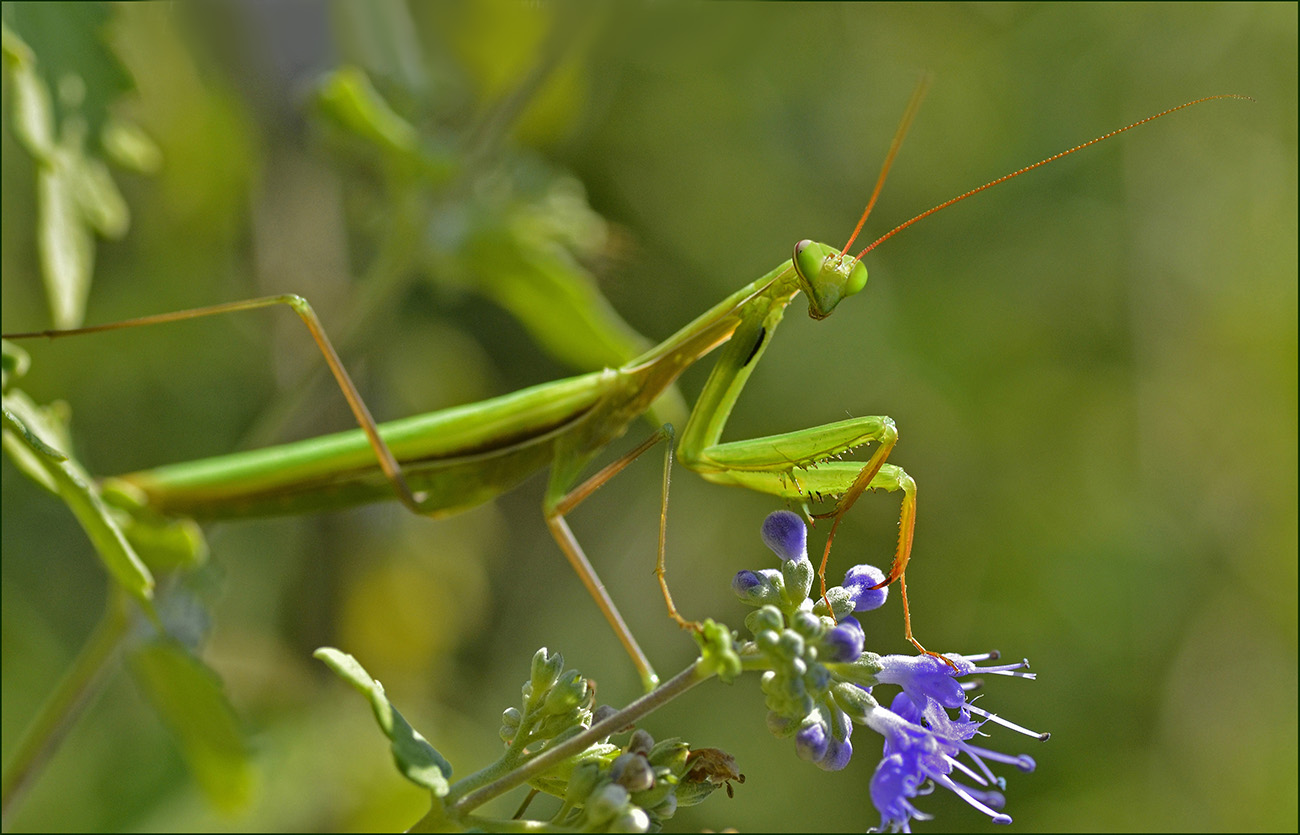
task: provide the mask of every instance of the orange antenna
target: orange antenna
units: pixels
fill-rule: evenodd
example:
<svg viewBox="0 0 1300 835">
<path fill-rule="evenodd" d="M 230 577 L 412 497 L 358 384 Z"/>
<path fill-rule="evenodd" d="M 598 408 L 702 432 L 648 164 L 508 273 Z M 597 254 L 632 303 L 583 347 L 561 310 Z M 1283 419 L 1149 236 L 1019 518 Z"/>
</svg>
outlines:
<svg viewBox="0 0 1300 835">
<path fill-rule="evenodd" d="M 1194 100 L 1166 110 L 1100 136 L 1089 141 L 1053 155 L 1038 162 L 1015 171 L 955 197 L 924 212 L 897 226 L 858 253 L 857 259 L 861 259 L 864 255 L 892 236 L 918 221 L 960 201 L 1015 177 L 1124 132 L 1180 110 L 1211 100 L 1230 98 L 1254 101 L 1252 97 L 1236 94 L 1220 94 Z M 891 160 L 894 149 L 891 148 Z M 873 193 L 872 202 L 876 199 Z"/>
<path fill-rule="evenodd" d="M 929 86 L 930 78 L 929 74 L 922 74 L 913 92 L 901 121 L 894 136 L 871 196 L 864 212 L 848 241 L 841 252 L 841 256 L 846 254 L 863 227 L 877 200 L 889 171 L 905 136 L 915 118 Z"/>
</svg>

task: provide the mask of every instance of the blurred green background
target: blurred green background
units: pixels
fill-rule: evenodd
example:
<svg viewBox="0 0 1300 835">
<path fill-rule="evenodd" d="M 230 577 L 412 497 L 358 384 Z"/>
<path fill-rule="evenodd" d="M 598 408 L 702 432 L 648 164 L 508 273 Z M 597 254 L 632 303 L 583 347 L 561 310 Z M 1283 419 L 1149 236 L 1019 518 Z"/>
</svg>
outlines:
<svg viewBox="0 0 1300 835">
<path fill-rule="evenodd" d="M 1202 104 L 1036 172 L 918 224 L 870 255 L 868 288 L 823 323 L 808 320 L 798 299 L 728 425 L 728 440 L 802 428 L 854 415 L 890 414 L 901 430 L 893 458 L 919 481 L 919 524 L 909 581 L 916 634 L 933 649 L 1028 656 L 1039 681 L 991 680 L 982 707 L 1054 736 L 1044 745 L 995 730 L 989 747 L 1036 757 L 1035 775 L 1009 774 L 1008 810 L 1021 830 L 1294 830 L 1297 825 L 1297 462 L 1296 5 L 646 5 L 620 9 L 547 41 L 572 7 L 514 3 L 277 5 L 288 24 L 241 6 L 113 5 L 105 35 L 137 87 L 115 106 L 158 143 L 163 163 L 154 176 L 115 172 L 133 216 L 125 238 L 98 244 L 87 321 L 98 322 L 275 292 L 306 294 L 336 334 L 364 307 L 374 322 L 349 338 L 344 357 L 381 420 L 469 401 L 573 373 L 500 309 L 423 261 L 378 291 L 362 282 L 396 208 L 380 200 L 393 183 L 332 141 L 302 102 L 313 72 L 345 62 L 363 67 L 399 110 L 466 165 L 438 194 L 434 220 L 402 239 L 419 252 L 476 220 L 454 209 L 532 171 L 580 205 L 580 182 L 600 216 L 585 256 L 613 305 L 640 333 L 661 340 L 731 291 L 779 264 L 801 237 L 842 243 L 858 217 L 918 74 L 934 82 L 867 230 L 868 239 L 960 191 L 1189 98 L 1233 91 L 1258 101 Z M 515 703 L 533 651 L 545 644 L 599 683 L 600 700 L 621 705 L 636 695 L 635 674 L 550 539 L 540 515 L 541 477 L 496 502 L 445 521 L 414 520 L 395 506 L 210 528 L 214 626 L 204 657 L 219 673 L 252 738 L 261 783 L 245 811 L 221 816 L 203 800 L 167 733 L 126 675 L 115 673 L 10 822 L 12 829 L 367 829 L 408 827 L 428 802 L 395 772 L 365 704 L 309 656 L 323 643 L 354 653 L 462 775 L 490 761 L 501 709 Z M 32 346 L 31 394 L 71 402 L 78 451 L 95 473 L 107 474 L 247 447 L 268 423 L 279 440 L 349 427 L 336 391 L 314 386 L 289 418 L 266 418 L 320 359 L 290 315 L 263 314 Z M 102 608 L 106 582 L 69 513 L 5 463 L 3 474 L 3 756 L 82 643 Z M 672 828 L 860 830 L 879 822 L 867 796 L 878 740 L 859 728 L 855 761 L 845 772 L 822 774 L 768 734 L 756 681 L 702 687 L 650 718 L 649 731 L 731 751 L 749 781 L 674 819 Z M 651 455 L 578 509 L 571 524 L 662 674 L 692 659 L 694 645 L 664 617 L 652 570 L 660 472 Z M 757 530 L 773 499 L 709 485 L 678 469 L 669 516 L 669 575 L 685 615 L 743 620 L 728 585 L 734 571 L 768 564 Z M 6 81 L 3 169 L 3 330 L 49 326 L 37 262 L 33 164 L 13 138 Z M 886 564 L 896 527 L 897 499 L 872 495 L 861 500 L 837 536 L 834 573 L 862 560 Z M 942 791 L 917 804 L 939 819 L 917 830 L 982 829 L 985 818 Z M 906 652 L 897 600 L 866 621 L 870 649 Z M 682 377 L 688 399 L 702 386 L 708 362 Z"/>
</svg>

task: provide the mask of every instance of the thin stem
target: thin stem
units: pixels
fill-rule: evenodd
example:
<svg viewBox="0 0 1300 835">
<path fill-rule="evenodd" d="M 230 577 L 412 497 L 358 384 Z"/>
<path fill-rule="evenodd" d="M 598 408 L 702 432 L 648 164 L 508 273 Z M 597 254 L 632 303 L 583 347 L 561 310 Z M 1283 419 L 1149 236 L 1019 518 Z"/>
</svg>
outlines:
<svg viewBox="0 0 1300 835">
<path fill-rule="evenodd" d="M 110 664 L 121 645 L 129 627 L 128 604 L 124 593 L 119 590 L 110 594 L 103 615 L 70 668 L 29 725 L 12 758 L 4 770 L 0 803 L 5 829 L 18 802 L 53 755 L 71 727 L 102 690 Z"/>
<path fill-rule="evenodd" d="M 572 738 L 543 752 L 511 772 L 449 803 L 447 810 L 450 817 L 459 818 L 478 806 L 520 785 L 554 767 L 598 741 L 637 721 L 713 675 L 701 672 L 701 661 L 697 660 L 690 666 L 654 690 L 633 702 L 623 709 Z M 454 785 L 450 797 L 454 797 L 457 792 Z M 462 782 L 475 781 L 473 775 Z"/>
</svg>

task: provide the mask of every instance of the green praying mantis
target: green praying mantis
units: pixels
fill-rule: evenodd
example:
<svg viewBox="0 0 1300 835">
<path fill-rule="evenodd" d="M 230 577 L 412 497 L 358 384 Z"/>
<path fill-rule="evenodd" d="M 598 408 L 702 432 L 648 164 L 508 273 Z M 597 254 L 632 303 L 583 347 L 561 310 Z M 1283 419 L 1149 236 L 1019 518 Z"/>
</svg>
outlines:
<svg viewBox="0 0 1300 835">
<path fill-rule="evenodd" d="M 297 295 L 266 297 L 68 330 L 10 334 L 5 339 L 70 336 L 284 305 L 301 317 L 321 351 L 360 428 L 301 441 L 126 474 L 102 481 L 105 498 L 124 508 L 206 520 L 316 512 L 396 498 L 416 514 L 438 517 L 468 509 L 510 490 L 533 473 L 550 467 L 542 508 L 548 528 L 630 656 L 647 690 L 656 686 L 657 676 L 566 522 L 566 516 L 609 479 L 657 444 L 666 443 L 656 574 L 671 617 L 683 627 L 695 626 L 675 610 L 665 576 L 665 531 L 669 474 L 673 460 L 713 482 L 749 488 L 800 505 L 810 519 L 832 519 L 821 563 L 822 580 L 836 530 L 844 516 L 867 489 L 902 493 L 899 533 L 890 569 L 878 588 L 899 582 L 906 637 L 919 651 L 929 653 L 913 635 L 904 578 L 912 550 L 917 505 L 915 480 L 888 459 L 899 437 L 893 420 L 884 416 L 857 417 L 820 426 L 740 441 L 721 441 L 728 418 L 794 297 L 804 292 L 812 319 L 822 320 L 867 283 L 862 257 L 901 230 L 936 212 L 1030 170 L 1171 113 L 1217 98 L 1247 98 L 1226 93 L 1187 102 L 1110 132 L 966 192 L 900 224 L 855 255 L 848 252 L 868 218 L 923 95 L 923 84 L 910 101 L 858 226 L 842 248 L 801 240 L 789 260 L 725 298 L 661 343 L 621 366 L 539 385 L 476 403 L 377 425 L 309 304 Z M 623 434 L 686 369 L 717 349 L 721 352 L 680 434 L 667 424 L 634 449 L 583 480 L 583 474 L 596 456 Z M 841 460 L 842 455 L 873 444 L 868 460 Z M 830 510 L 812 513 L 813 502 L 830 502 Z"/>
</svg>

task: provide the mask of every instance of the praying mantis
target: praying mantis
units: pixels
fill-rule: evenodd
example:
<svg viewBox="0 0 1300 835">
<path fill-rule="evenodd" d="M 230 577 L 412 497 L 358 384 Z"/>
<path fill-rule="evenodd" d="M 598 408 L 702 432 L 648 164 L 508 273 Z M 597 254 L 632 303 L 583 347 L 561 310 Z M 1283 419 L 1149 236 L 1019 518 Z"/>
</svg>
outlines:
<svg viewBox="0 0 1300 835">
<path fill-rule="evenodd" d="M 729 416 L 795 296 L 805 294 L 813 320 L 826 319 L 844 299 L 863 291 L 868 277 L 861 258 L 890 237 L 931 214 L 1028 171 L 1163 116 L 1209 100 L 1242 96 L 1218 95 L 1190 101 L 1128 125 L 972 189 L 902 223 L 853 256 L 848 252 L 869 216 L 924 92 L 920 86 L 908 106 L 859 224 L 843 248 L 802 239 L 789 260 L 722 300 L 658 345 L 620 366 L 547 383 L 481 402 L 381 424 L 372 417 L 310 306 L 297 295 L 267 297 L 69 330 L 9 334 L 5 338 L 64 337 L 277 306 L 289 306 L 304 322 L 325 358 L 360 428 L 318 438 L 126 474 L 103 481 L 105 495 L 122 506 L 165 515 L 215 519 L 316 512 L 395 498 L 415 513 L 437 517 L 467 509 L 510 490 L 534 472 L 550 468 L 542 509 L 549 530 L 632 659 L 646 689 L 655 687 L 657 676 L 566 522 L 566 516 L 619 471 L 661 442 L 666 445 L 657 575 L 671 616 L 682 626 L 693 626 L 674 607 L 666 584 L 664 536 L 669 468 L 673 459 L 711 482 L 743 487 L 799 504 L 810 518 L 832 520 L 820 566 L 823 575 L 838 525 L 868 489 L 901 493 L 898 540 L 882 587 L 898 581 L 904 609 L 905 636 L 919 651 L 928 652 L 913 635 L 905 581 L 917 515 L 916 482 L 900 467 L 888 461 L 899 435 L 892 419 L 885 416 L 858 417 L 806 429 L 736 441 L 721 441 Z M 688 368 L 717 349 L 719 356 L 679 435 L 670 425 L 585 480 L 584 470 Z M 866 461 L 839 460 L 842 456 L 866 445 L 874 445 Z M 830 502 L 830 510 L 813 513 L 813 502 Z"/>
</svg>

